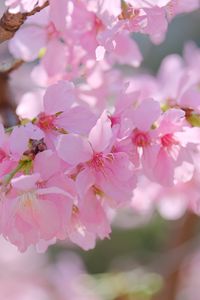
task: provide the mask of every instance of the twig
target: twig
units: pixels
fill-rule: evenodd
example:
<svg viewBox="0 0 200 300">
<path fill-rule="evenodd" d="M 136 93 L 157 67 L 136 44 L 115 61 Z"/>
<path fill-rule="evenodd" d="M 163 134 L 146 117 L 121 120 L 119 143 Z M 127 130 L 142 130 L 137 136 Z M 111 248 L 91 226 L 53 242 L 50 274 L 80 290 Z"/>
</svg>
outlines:
<svg viewBox="0 0 200 300">
<path fill-rule="evenodd" d="M 0 122 L 2 122 L 3 123 L 5 127 L 10 127 L 16 125 L 18 122 L 18 118 L 16 114 L 16 109 L 15 104 L 12 100 L 12 95 L 11 95 L 9 87 L 8 82 L 9 77 L 8 74 L 1 73 L 0 76 Z"/>
<path fill-rule="evenodd" d="M 1 63 L 0 64 L 0 75 L 7 75 L 7 76 L 12 72 L 18 69 L 24 62 L 23 60 L 11 58 L 11 59 L 4 61 Z"/>
<path fill-rule="evenodd" d="M 49 5 L 49 1 L 46 1 L 44 5 L 43 6 L 34 8 L 31 12 L 27 13 L 22 13 L 12 14 L 7 10 L 3 15 L 0 20 L 0 43 L 2 43 L 12 38 L 20 27 L 21 27 L 28 17 L 33 15 L 40 11 Z"/>
<path fill-rule="evenodd" d="M 15 125 L 19 122 L 18 117 L 16 114 L 16 106 L 14 102 L 12 100 L 12 95 L 9 88 L 9 76 L 12 71 L 16 70 L 24 63 L 23 60 L 15 59 L 11 57 L 11 58 L 1 63 L 0 64 L 0 120 L 4 125 L 6 127 L 14 126 Z"/>
</svg>

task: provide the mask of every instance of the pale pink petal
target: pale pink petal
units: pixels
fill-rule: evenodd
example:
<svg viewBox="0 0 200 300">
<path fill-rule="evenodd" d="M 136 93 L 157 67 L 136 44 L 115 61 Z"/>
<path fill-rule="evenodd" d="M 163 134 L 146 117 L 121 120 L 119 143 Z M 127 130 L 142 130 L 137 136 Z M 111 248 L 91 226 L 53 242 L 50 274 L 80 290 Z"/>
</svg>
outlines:
<svg viewBox="0 0 200 300">
<path fill-rule="evenodd" d="M 51 239 L 56 236 L 56 235 L 60 228 L 60 216 L 58 210 L 57 212 L 56 204 L 52 202 L 45 199 L 38 201 L 40 200 L 33 202 L 33 215 L 36 221 L 38 226 L 41 233 L 41 238 L 48 240 Z"/>
<path fill-rule="evenodd" d="M 68 134 L 66 135 L 61 135 L 58 140 L 57 143 L 57 152 L 59 157 L 68 163 L 72 165 L 76 165 L 82 162 L 85 162 L 91 159 L 93 153 L 91 148 L 88 142 L 79 136 L 74 134 Z"/>
<path fill-rule="evenodd" d="M 56 238 L 52 238 L 52 239 L 47 241 L 40 239 L 36 245 L 37 246 L 35 246 L 38 253 L 45 253 L 47 251 L 48 247 L 55 244 L 56 242 Z"/>
<path fill-rule="evenodd" d="M 118 17 L 120 15 L 121 11 L 121 1 L 119 0 L 100 0 L 99 3 L 99 10 L 101 14 L 103 17 L 104 21 L 107 21 L 109 16 Z"/>
<path fill-rule="evenodd" d="M 55 114 L 59 112 L 62 112 L 69 108 L 73 103 L 75 99 L 74 91 L 74 87 L 73 84 L 67 81 L 61 81 L 56 84 L 49 87 L 46 92 L 44 96 L 44 109 L 45 113 L 51 115 L 51 114 Z"/>
<path fill-rule="evenodd" d="M 174 181 L 174 169 L 175 165 L 172 159 L 164 149 L 161 149 L 157 158 L 157 161 L 154 170 L 153 170 L 156 181 L 162 185 L 166 186 L 170 186 L 173 185 Z"/>
<path fill-rule="evenodd" d="M 157 121 L 159 117 L 161 114 L 160 104 L 152 99 L 145 99 L 147 100 L 143 100 L 139 107 L 134 111 L 134 116 L 133 114 L 134 122 L 135 126 L 142 131 L 148 131 L 151 127 L 155 121 Z"/>
<path fill-rule="evenodd" d="M 160 8 L 156 6 L 153 7 L 144 9 L 144 10 L 146 14 L 147 21 L 147 25 L 144 29 L 143 32 L 149 34 L 151 38 L 154 43 L 158 43 L 162 42 L 165 36 L 165 34 L 167 30 L 168 24 L 166 16 L 166 12 L 164 8 Z"/>
<path fill-rule="evenodd" d="M 14 57 L 22 59 L 26 61 L 30 61 L 34 60 L 38 58 L 39 52 L 46 44 L 46 34 L 44 30 L 42 28 L 34 26 L 29 26 L 23 28 L 16 32 L 15 36 L 13 37 L 9 43 L 9 49 L 12 54 Z"/>
<path fill-rule="evenodd" d="M 193 164 L 186 161 L 183 161 L 181 165 L 177 167 L 176 167 L 174 175 L 176 182 L 187 182 L 191 180 L 194 174 L 195 166 Z"/>
<path fill-rule="evenodd" d="M 91 144 L 94 151 L 99 152 L 103 151 L 108 147 L 110 142 L 111 142 L 112 135 L 111 122 L 106 113 L 105 111 L 98 120 L 96 124 L 92 129 L 90 132 L 89 137 L 89 141 Z"/>
<path fill-rule="evenodd" d="M 50 186 L 52 187 L 42 188 L 38 188 L 37 190 L 37 194 L 40 195 L 44 195 L 42 196 L 48 195 L 48 197 L 51 197 L 53 194 L 67 197 L 72 200 L 74 200 L 73 196 L 68 192 L 64 189 L 59 188 L 61 187 L 54 186 Z"/>
<path fill-rule="evenodd" d="M 29 123 L 24 126 L 24 129 L 28 138 L 28 139 L 41 140 L 43 137 L 44 139 L 44 132 L 37 126 L 31 123 Z"/>
<path fill-rule="evenodd" d="M 86 251 L 94 248 L 96 243 L 96 238 L 94 233 L 88 232 L 86 231 L 85 227 L 78 224 L 77 225 L 74 229 L 70 231 L 69 236 L 69 237 L 71 241 L 79 246 L 85 250 L 87 250 Z"/>
<path fill-rule="evenodd" d="M 198 85 L 194 85 L 192 86 L 184 92 L 181 96 L 179 100 L 179 102 L 182 108 L 183 107 L 190 108 L 195 110 L 200 111 L 200 91 Z"/>
<path fill-rule="evenodd" d="M 109 176 L 105 177 L 103 174 L 98 178 L 97 183 L 97 187 L 99 187 L 105 194 L 106 199 L 108 199 L 108 205 L 115 208 L 120 207 L 125 205 L 129 202 L 132 197 L 132 193 L 133 187 L 134 186 L 131 181 L 124 181 L 123 183 L 119 180 L 111 173 Z"/>
<path fill-rule="evenodd" d="M 154 167 L 156 163 L 157 157 L 159 153 L 160 147 L 160 145 L 154 144 L 143 148 L 143 152 L 142 159 L 141 159 L 145 174 L 151 174 L 153 171 Z"/>
<path fill-rule="evenodd" d="M 174 137 L 181 143 L 181 145 L 185 147 L 189 143 L 196 144 L 200 144 L 200 128 L 198 127 L 185 127 L 184 126 L 183 131 L 174 133 Z"/>
<path fill-rule="evenodd" d="M 16 112 L 18 116 L 22 119 L 29 119 L 31 120 L 35 118 L 42 110 L 42 101 L 43 103 L 42 97 L 40 89 L 39 91 L 28 92 L 24 94 L 23 95 L 20 99 L 20 101 L 17 107 Z"/>
<path fill-rule="evenodd" d="M 96 60 L 99 61 L 103 60 L 105 55 L 106 50 L 105 49 L 103 46 L 98 46 L 95 51 L 96 56 Z"/>
<path fill-rule="evenodd" d="M 57 82 L 58 80 L 63 78 L 63 73 L 67 72 L 66 71 L 67 65 L 66 49 L 66 45 L 56 38 L 53 38 L 55 39 L 51 39 L 48 43 L 48 46 L 46 50 L 45 54 L 41 61 L 41 63 L 42 67 L 46 70 L 44 71 L 46 72 L 42 71 L 48 75 L 48 78 L 54 80 L 53 82 Z"/>
<path fill-rule="evenodd" d="M 118 152 L 113 154 L 113 163 L 112 161 L 108 162 L 107 167 L 112 169 L 114 176 L 119 180 L 123 182 L 128 180 L 133 177 L 135 169 L 134 168 L 133 164 L 131 163 L 127 154 L 122 152 Z"/>
<path fill-rule="evenodd" d="M 73 133 L 84 135 L 88 134 L 94 125 L 96 124 L 97 118 L 91 111 L 89 108 L 84 107 L 80 106 L 76 106 L 67 111 L 62 114 L 55 120 L 55 124 L 57 124 L 59 128 L 63 128 L 68 131 L 68 132 Z"/>
<path fill-rule="evenodd" d="M 22 126 L 20 127 L 15 127 L 12 132 L 10 136 L 9 142 L 10 144 L 10 151 L 13 156 L 17 158 L 18 157 L 22 155 L 28 148 L 28 143 L 29 139 L 26 132 L 25 128 Z"/>
<path fill-rule="evenodd" d="M 118 33 L 114 39 L 116 44 L 113 54 L 117 59 L 118 62 L 122 64 L 127 64 L 137 67 L 141 64 L 143 58 L 139 48 L 136 42 L 130 37 L 128 32 L 124 31 L 119 33 Z"/>
<path fill-rule="evenodd" d="M 40 179 L 40 174 L 36 173 L 35 173 L 31 175 L 22 175 L 13 179 L 12 179 L 11 183 L 13 187 L 22 191 L 26 191 L 30 190 L 35 189 L 36 182 Z"/>
<path fill-rule="evenodd" d="M 44 181 L 51 177 L 53 175 L 60 172 L 61 166 L 60 160 L 57 155 L 50 150 L 46 150 L 37 154 L 34 160 L 34 172 L 39 173 Z"/>
<path fill-rule="evenodd" d="M 10 151 L 13 157 L 17 159 L 20 156 L 27 150 L 28 150 L 28 143 L 30 139 L 35 139 L 39 140 L 43 138 L 44 137 L 44 133 L 36 126 L 31 123 L 26 124 L 28 125 L 17 127 L 15 127 L 12 132 L 9 139 Z"/>
<path fill-rule="evenodd" d="M 93 174 L 90 170 L 91 169 L 87 168 L 80 172 L 76 178 L 76 185 L 77 191 L 80 197 L 83 197 L 89 189 L 91 186 L 95 184 L 95 178 Z"/>
<path fill-rule="evenodd" d="M 68 0 L 51 0 L 50 5 L 50 18 L 54 23 L 56 27 L 59 31 L 64 31 L 66 26 L 67 9 L 68 7 Z"/>
<path fill-rule="evenodd" d="M 108 238 L 111 231 L 110 225 L 108 219 L 104 210 L 99 201 L 96 197 L 93 192 L 89 191 L 81 203 L 80 208 L 79 206 L 80 213 L 80 217 L 82 222 L 86 227 L 87 231 L 92 232 L 96 235 L 102 239 L 107 238 Z"/>
<path fill-rule="evenodd" d="M 183 110 L 179 109 L 170 109 L 166 111 L 161 118 L 160 124 L 158 130 L 162 135 L 170 133 L 176 132 L 177 130 L 182 128 L 185 115 L 185 113 Z"/>
</svg>

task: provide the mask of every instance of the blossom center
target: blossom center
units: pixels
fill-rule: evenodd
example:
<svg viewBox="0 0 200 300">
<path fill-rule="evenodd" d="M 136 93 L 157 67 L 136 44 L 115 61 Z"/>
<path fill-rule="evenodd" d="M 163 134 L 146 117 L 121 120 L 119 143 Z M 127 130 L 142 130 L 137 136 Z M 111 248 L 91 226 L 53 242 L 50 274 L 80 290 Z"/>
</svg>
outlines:
<svg viewBox="0 0 200 300">
<path fill-rule="evenodd" d="M 141 147 L 145 147 L 149 145 L 150 143 L 150 138 L 148 134 L 149 133 L 143 132 L 136 130 L 134 133 L 133 138 L 132 136 L 132 141 L 136 146 Z"/>
<path fill-rule="evenodd" d="M 103 30 L 104 28 L 103 22 L 96 16 L 95 15 L 94 26 L 96 29 L 97 33 Z"/>
<path fill-rule="evenodd" d="M 176 145 L 179 143 L 174 139 L 173 134 L 165 134 L 165 135 L 161 137 L 161 142 L 163 147 L 171 147 L 172 145 Z"/>
<path fill-rule="evenodd" d="M 32 206 L 32 202 L 36 200 L 37 198 L 35 191 L 27 191 L 29 192 L 24 192 L 20 197 L 20 204 L 21 208 L 31 208 Z"/>
<path fill-rule="evenodd" d="M 57 116 L 51 115 L 47 115 L 44 113 L 40 113 L 38 117 L 37 124 L 41 129 L 48 130 L 55 129 L 54 121 L 56 117 Z"/>
<path fill-rule="evenodd" d="M 6 153 L 1 149 L 0 150 L 0 163 L 7 157 Z"/>
<path fill-rule="evenodd" d="M 97 171 L 98 171 L 104 167 L 104 162 L 103 153 L 95 153 L 92 159 L 89 163 L 89 165 Z"/>
<path fill-rule="evenodd" d="M 118 116 L 109 116 L 109 118 L 111 122 L 111 127 L 113 127 L 115 125 L 120 123 L 120 117 Z"/>
<path fill-rule="evenodd" d="M 47 34 L 49 39 L 56 38 L 59 36 L 59 32 L 57 30 L 53 22 L 50 22 L 47 27 Z"/>
</svg>

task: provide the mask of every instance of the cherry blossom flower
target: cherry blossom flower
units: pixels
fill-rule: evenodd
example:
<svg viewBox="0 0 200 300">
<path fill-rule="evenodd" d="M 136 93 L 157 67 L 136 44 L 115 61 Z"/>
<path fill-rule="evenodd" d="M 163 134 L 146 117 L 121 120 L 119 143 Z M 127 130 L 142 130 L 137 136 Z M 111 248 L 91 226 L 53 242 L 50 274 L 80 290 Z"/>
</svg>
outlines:
<svg viewBox="0 0 200 300">
<path fill-rule="evenodd" d="M 64 178 L 58 174 L 59 170 L 59 161 L 54 154 L 46 150 L 37 156 L 34 162 L 34 173 L 30 175 L 22 175 L 12 179 L 11 182 L 11 191 L 6 192 L 6 196 L 2 193 L 1 211 L 2 215 L 1 226 L 1 231 L 3 235 L 18 247 L 21 251 L 25 251 L 29 245 L 36 244 L 42 239 L 48 241 L 54 238 L 62 239 L 66 238 L 66 230 L 71 214 L 73 200 L 73 196 L 67 190 L 67 178 Z M 48 168 L 43 169 L 41 165 L 48 161 Z M 71 181 L 69 183 L 69 191 L 70 189 Z"/>
</svg>

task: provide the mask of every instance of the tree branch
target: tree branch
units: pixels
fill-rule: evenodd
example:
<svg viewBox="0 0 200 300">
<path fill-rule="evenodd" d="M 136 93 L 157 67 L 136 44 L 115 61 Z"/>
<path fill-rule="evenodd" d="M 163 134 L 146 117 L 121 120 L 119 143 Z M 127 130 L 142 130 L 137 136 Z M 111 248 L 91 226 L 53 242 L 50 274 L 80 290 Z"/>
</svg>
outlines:
<svg viewBox="0 0 200 300">
<path fill-rule="evenodd" d="M 0 75 L 10 75 L 10 73 L 11 73 L 19 68 L 24 62 L 23 60 L 11 58 L 11 59 L 4 61 L 1 63 L 0 64 Z"/>
<path fill-rule="evenodd" d="M 15 104 L 12 100 L 12 96 L 10 91 L 8 82 L 9 80 L 8 74 L 0 73 L 0 122 L 4 124 L 5 127 L 11 127 L 17 124 L 19 120 L 16 114 L 16 109 Z"/>
<path fill-rule="evenodd" d="M 165 280 L 163 288 L 158 294 L 154 296 L 152 300 L 176 300 L 179 287 L 182 263 L 183 263 L 188 254 L 187 246 L 184 251 L 177 253 L 173 258 L 171 262 L 168 262 L 169 266 L 173 264 L 174 269 L 170 273 L 165 275 Z M 173 232 L 171 237 L 172 239 L 169 246 L 170 247 L 170 251 L 178 249 L 185 244 L 187 244 L 190 240 L 194 238 L 197 226 L 199 223 L 199 217 L 192 213 L 188 212 L 183 219 L 182 225 L 176 229 L 175 231 L 173 227 Z"/>
<path fill-rule="evenodd" d="M 12 14 L 8 11 L 6 11 L 3 15 L 0 20 L 0 43 L 2 43 L 12 38 L 18 30 L 23 24 L 26 21 L 27 17 L 31 16 L 39 12 L 43 9 L 49 5 L 49 1 L 46 1 L 44 5 L 43 6 L 34 8 L 31 12 L 27 13 L 22 13 Z"/>
</svg>

